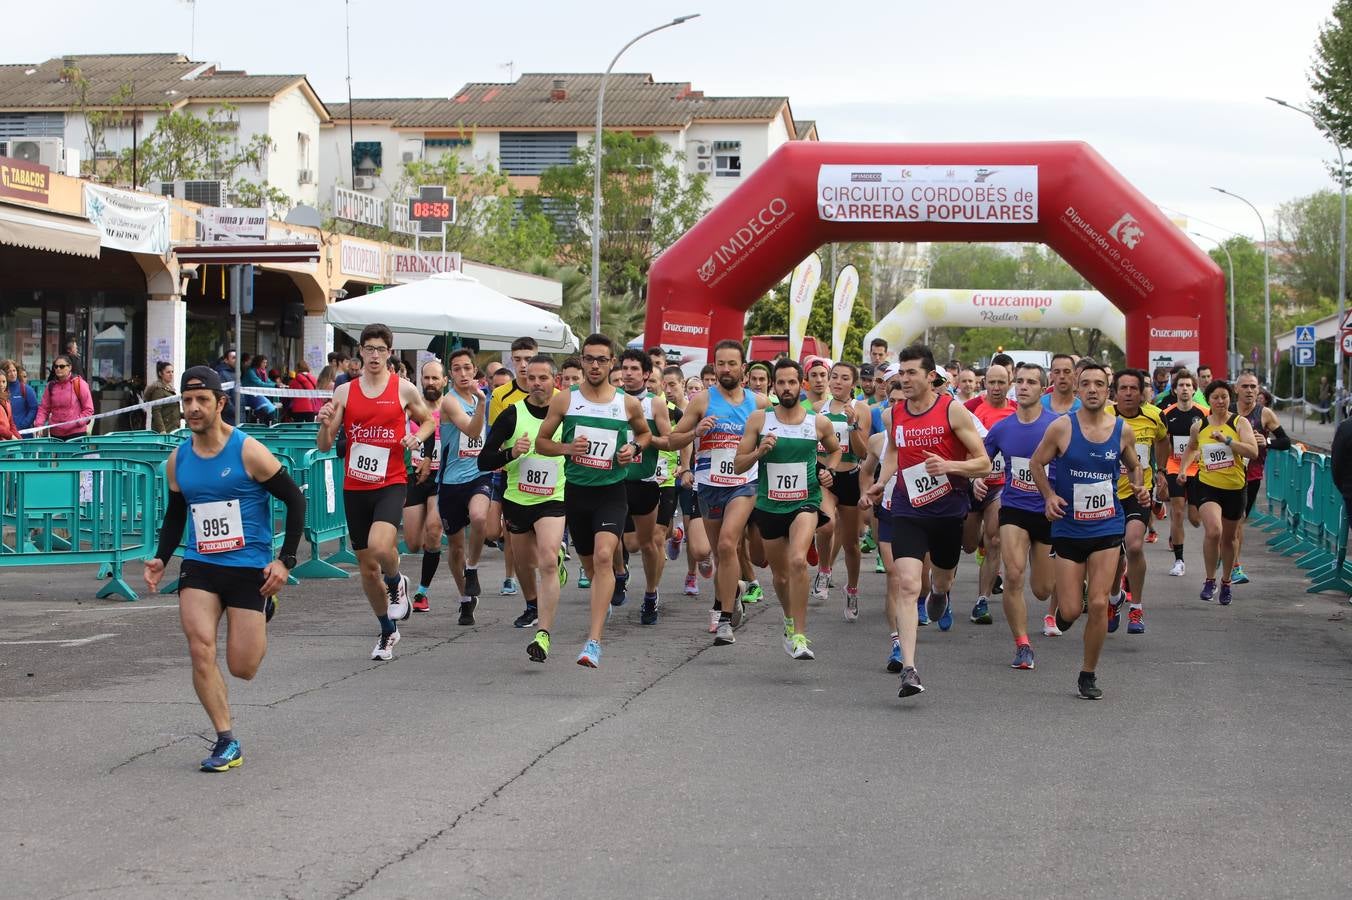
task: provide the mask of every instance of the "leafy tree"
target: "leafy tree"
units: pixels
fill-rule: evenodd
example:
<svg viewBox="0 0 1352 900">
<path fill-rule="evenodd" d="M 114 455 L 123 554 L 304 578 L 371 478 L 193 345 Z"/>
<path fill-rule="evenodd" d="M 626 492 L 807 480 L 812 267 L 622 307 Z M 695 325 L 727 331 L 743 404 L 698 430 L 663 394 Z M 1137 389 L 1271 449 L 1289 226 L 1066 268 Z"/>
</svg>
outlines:
<svg viewBox="0 0 1352 900">
<path fill-rule="evenodd" d="M 1251 365 L 1254 349 L 1261 361 L 1265 337 L 1264 325 L 1263 254 L 1254 242 L 1244 236 L 1234 236 L 1223 243 L 1234 263 L 1236 351 Z M 1209 254 L 1228 279 L 1230 275 L 1230 264 L 1223 249 L 1216 247 Z M 1274 286 L 1274 295 L 1279 301 L 1283 296 L 1279 284 Z M 1281 316 L 1279 312 L 1274 318 L 1274 333 L 1279 333 L 1277 326 Z M 1227 303 L 1229 296 L 1227 283 Z"/>
<path fill-rule="evenodd" d="M 1317 39 L 1313 61 L 1309 76 L 1309 84 L 1315 95 L 1313 103 L 1314 111 L 1333 131 L 1340 146 L 1346 147 L 1352 144 L 1352 0 L 1336 0 L 1329 18 L 1321 28 Z M 1337 166 L 1330 164 L 1331 173 L 1337 178 Z"/>
<path fill-rule="evenodd" d="M 525 271 L 562 282 L 562 306 L 558 313 L 580 339 L 591 332 L 590 279 L 575 266 L 562 266 L 539 258 L 526 267 Z M 601 301 L 601 331 L 623 345 L 643 331 L 645 310 L 632 295 L 602 296 Z"/>
<path fill-rule="evenodd" d="M 672 244 L 702 216 L 709 204 L 706 175 L 687 176 L 682 170 L 682 156 L 655 136 L 640 137 L 628 132 L 604 132 L 603 139 L 602 192 L 601 289 L 602 295 L 640 294 L 645 288 L 648 269 L 658 254 Z M 529 209 L 548 210 L 556 225 L 559 241 L 558 258 L 590 276 L 592 246 L 591 217 L 594 182 L 594 155 L 590 145 L 575 147 L 570 164 L 548 168 L 540 175 L 538 191 Z"/>
<path fill-rule="evenodd" d="M 875 323 L 872 313 L 872 244 L 841 244 L 835 246 L 837 271 L 841 270 L 848 264 L 854 264 L 859 272 L 860 284 L 844 339 L 844 352 L 847 359 L 859 360 L 864 338 Z M 753 304 L 749 311 L 745 331 L 748 336 L 762 334 L 788 334 L 788 305 L 789 283 L 787 279 Z M 820 252 L 825 262 L 823 277 L 816 291 L 805 334 L 816 337 L 829 352 L 832 334 L 834 284 L 831 279 L 830 250 L 828 246 Z"/>
<path fill-rule="evenodd" d="M 1339 193 L 1324 189 L 1309 196 L 1297 198 L 1280 205 L 1278 209 L 1279 232 L 1282 236 L 1285 252 L 1279 264 L 1280 274 L 1295 294 L 1288 300 L 1300 306 L 1318 296 L 1337 297 L 1339 238 Z"/>
</svg>

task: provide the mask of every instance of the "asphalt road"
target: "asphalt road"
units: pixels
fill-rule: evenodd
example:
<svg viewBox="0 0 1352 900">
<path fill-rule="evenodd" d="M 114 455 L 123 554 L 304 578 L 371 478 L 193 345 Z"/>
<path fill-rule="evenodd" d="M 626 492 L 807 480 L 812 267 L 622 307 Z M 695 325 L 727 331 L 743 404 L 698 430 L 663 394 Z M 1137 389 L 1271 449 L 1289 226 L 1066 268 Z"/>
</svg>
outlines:
<svg viewBox="0 0 1352 900">
<path fill-rule="evenodd" d="M 1011 671 L 1012 645 L 997 603 L 994 627 L 967 623 L 976 566 L 966 559 L 957 584 L 964 613 L 951 633 L 922 629 L 919 654 L 926 694 L 901 702 L 895 677 L 882 670 L 888 645 L 879 602 L 882 580 L 866 565 L 860 621 L 842 621 L 839 595 L 811 612 L 816 662 L 793 662 L 782 652 L 774 594 L 753 610 L 734 647 L 713 647 L 706 631 L 709 586 L 698 600 L 679 596 L 683 564 L 664 578 L 665 616 L 657 627 L 640 627 L 636 600 L 617 612 L 598 671 L 573 665 L 584 633 L 584 594 L 569 584 L 550 661 L 533 665 L 523 652 L 530 634 L 510 627 L 521 601 L 497 596 L 501 555 L 488 553 L 478 625 L 458 628 L 442 572 L 431 611 L 407 622 L 393 663 L 368 660 L 376 630 L 355 582 L 310 582 L 286 593 L 258 679 L 229 685 L 246 764 L 223 776 L 198 773 L 211 733 L 196 699 L 171 597 L 124 603 L 96 600 L 92 569 L 6 570 L 0 600 L 0 893 L 8 897 L 537 897 L 1004 896 L 1009 897 L 1346 896 L 1351 883 L 1352 641 L 1346 597 L 1308 595 L 1290 562 L 1254 551 L 1247 566 L 1253 579 L 1229 609 L 1197 600 L 1198 577 L 1168 578 L 1165 543 L 1151 546 L 1145 636 L 1111 635 L 1099 671 L 1104 701 L 1076 699 L 1081 624 L 1066 638 L 1035 638 L 1036 671 Z M 1197 531 L 1188 563 L 1200 570 Z"/>
</svg>

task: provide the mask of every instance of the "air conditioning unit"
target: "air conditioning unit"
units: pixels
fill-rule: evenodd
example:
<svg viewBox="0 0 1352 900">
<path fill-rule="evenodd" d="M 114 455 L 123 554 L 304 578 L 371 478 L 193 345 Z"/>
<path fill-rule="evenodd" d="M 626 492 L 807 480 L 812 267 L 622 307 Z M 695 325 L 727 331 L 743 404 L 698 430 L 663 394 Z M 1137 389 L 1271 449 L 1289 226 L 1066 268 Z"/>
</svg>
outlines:
<svg viewBox="0 0 1352 900">
<path fill-rule="evenodd" d="M 705 141 L 694 141 L 691 145 L 692 155 L 697 158 L 708 158 L 712 156 L 712 146 L 711 142 Z"/>
<path fill-rule="evenodd" d="M 712 160 L 708 158 L 698 158 L 690 161 L 690 167 L 691 173 L 711 175 L 714 169 Z"/>
<path fill-rule="evenodd" d="M 8 139 L 5 155 L 11 158 L 46 166 L 57 171 L 63 171 L 63 139 L 58 137 L 24 138 Z"/>
<path fill-rule="evenodd" d="M 169 197 L 176 197 L 175 182 L 164 182 L 156 180 L 147 183 L 141 186 L 145 192 Z"/>
<path fill-rule="evenodd" d="M 313 170 L 305 169 L 298 170 L 297 183 L 300 185 L 314 184 L 314 175 Z"/>
<path fill-rule="evenodd" d="M 355 176 L 353 179 L 353 189 L 360 191 L 373 191 L 376 187 L 376 178 L 373 176 Z"/>
<path fill-rule="evenodd" d="M 206 206 L 221 207 L 226 205 L 226 182 L 214 180 L 181 180 L 174 183 L 175 192 L 174 196 L 182 200 L 198 203 Z"/>
<path fill-rule="evenodd" d="M 423 160 L 423 141 L 419 139 L 400 141 L 399 148 L 401 162 L 406 164 Z"/>
</svg>

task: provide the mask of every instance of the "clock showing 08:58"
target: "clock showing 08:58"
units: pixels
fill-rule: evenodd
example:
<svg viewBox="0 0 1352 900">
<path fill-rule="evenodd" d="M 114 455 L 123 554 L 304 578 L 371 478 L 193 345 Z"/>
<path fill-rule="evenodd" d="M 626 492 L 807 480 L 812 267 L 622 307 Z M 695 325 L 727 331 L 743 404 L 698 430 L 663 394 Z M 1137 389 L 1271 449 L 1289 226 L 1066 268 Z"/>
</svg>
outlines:
<svg viewBox="0 0 1352 900">
<path fill-rule="evenodd" d="M 441 234 L 445 223 L 454 223 L 456 219 L 456 201 L 454 197 L 446 197 L 444 186 L 424 186 L 419 189 L 419 196 L 407 199 L 409 224 L 413 224 L 419 234 Z"/>
</svg>

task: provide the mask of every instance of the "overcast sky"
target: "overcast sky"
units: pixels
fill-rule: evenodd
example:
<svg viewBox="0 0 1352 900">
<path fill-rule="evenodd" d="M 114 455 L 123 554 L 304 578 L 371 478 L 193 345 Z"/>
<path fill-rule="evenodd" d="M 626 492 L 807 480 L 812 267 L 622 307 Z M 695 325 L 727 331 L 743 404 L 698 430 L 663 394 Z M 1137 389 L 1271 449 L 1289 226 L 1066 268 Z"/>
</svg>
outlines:
<svg viewBox="0 0 1352 900">
<path fill-rule="evenodd" d="M 1263 100 L 1265 94 L 1305 102 L 1312 48 L 1333 1 L 1041 0 L 1025 4 L 984 0 L 917 0 L 754 3 L 657 3 L 520 0 L 514 4 L 433 2 L 429 0 L 350 0 L 352 90 L 355 97 L 447 96 L 467 81 L 509 80 L 509 61 L 516 73 L 601 71 L 627 39 L 676 15 L 699 12 L 701 18 L 647 38 L 628 51 L 617 70 L 650 72 L 660 81 L 690 81 L 709 95 L 787 95 L 796 117 L 816 119 L 823 140 L 887 141 L 1081 139 L 1090 143 L 1158 205 L 1188 214 L 1192 227 L 1224 238 L 1229 230 L 1258 236 L 1257 220 L 1243 204 L 1207 190 L 1213 183 L 1246 196 L 1262 210 L 1275 234 L 1274 207 L 1292 197 L 1335 186 L 1323 166 L 1335 153 L 1307 119 Z M 344 0 L 197 0 L 194 57 L 256 74 L 304 72 L 325 101 L 345 100 Z M 62 0 L 59 18 L 43 18 L 53 7 L 25 5 L 25 27 L 0 28 L 0 62 L 32 62 L 67 53 L 190 52 L 193 6 L 185 0 Z"/>
</svg>

